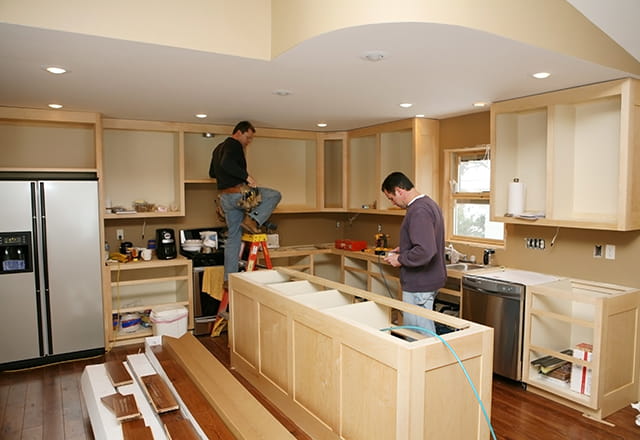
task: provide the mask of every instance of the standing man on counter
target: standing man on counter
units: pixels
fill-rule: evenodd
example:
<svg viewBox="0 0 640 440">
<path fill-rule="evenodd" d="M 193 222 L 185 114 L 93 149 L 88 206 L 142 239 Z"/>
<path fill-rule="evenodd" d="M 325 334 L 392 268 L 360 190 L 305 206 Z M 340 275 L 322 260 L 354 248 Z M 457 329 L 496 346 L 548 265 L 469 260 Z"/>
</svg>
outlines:
<svg viewBox="0 0 640 440">
<path fill-rule="evenodd" d="M 399 246 L 386 256 L 383 260 L 395 267 L 400 267 L 400 278 L 403 295 L 402 301 L 432 310 L 436 291 L 446 284 L 446 265 L 444 255 L 444 223 L 441 209 L 433 199 L 418 192 L 409 178 L 400 172 L 393 172 L 386 177 L 382 184 L 382 191 L 393 204 L 407 211 L 401 226 Z M 435 333 L 435 325 L 433 321 L 419 316 L 405 313 L 403 321 L 405 325 L 422 327 Z"/>
<path fill-rule="evenodd" d="M 276 229 L 276 225 L 267 221 L 281 199 L 281 193 L 276 190 L 257 186 L 257 181 L 247 172 L 246 149 L 252 141 L 256 130 L 249 121 L 241 121 L 234 128 L 231 136 L 217 146 L 213 151 L 209 173 L 212 178 L 216 178 L 221 206 L 224 212 L 228 230 L 224 252 L 224 281 L 228 281 L 228 274 L 238 272 L 239 254 L 241 246 L 242 229 L 253 234 L 260 233 L 261 225 L 270 230 Z M 257 189 L 262 201 L 248 212 L 239 203 L 248 187 Z"/>
</svg>

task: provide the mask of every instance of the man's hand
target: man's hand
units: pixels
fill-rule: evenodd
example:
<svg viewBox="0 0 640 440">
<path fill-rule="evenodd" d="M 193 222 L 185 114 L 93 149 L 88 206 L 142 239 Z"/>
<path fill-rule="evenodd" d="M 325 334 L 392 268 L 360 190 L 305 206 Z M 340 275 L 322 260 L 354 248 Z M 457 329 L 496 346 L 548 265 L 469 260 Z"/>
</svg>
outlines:
<svg viewBox="0 0 640 440">
<path fill-rule="evenodd" d="M 257 186 L 257 182 L 256 181 L 252 176 L 248 176 L 246 180 L 247 184 L 251 187 L 255 187 Z"/>
<path fill-rule="evenodd" d="M 399 254 L 395 252 L 388 252 L 385 256 L 383 260 L 394 267 L 399 267 L 402 265 L 401 264 L 398 260 L 398 258 Z"/>
</svg>

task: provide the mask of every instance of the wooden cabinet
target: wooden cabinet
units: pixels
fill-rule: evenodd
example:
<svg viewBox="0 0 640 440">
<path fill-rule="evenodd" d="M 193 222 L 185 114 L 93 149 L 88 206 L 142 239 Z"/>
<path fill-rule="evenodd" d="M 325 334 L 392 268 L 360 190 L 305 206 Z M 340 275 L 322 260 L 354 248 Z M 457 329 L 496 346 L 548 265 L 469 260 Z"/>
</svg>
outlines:
<svg viewBox="0 0 640 440">
<path fill-rule="evenodd" d="M 438 151 L 439 131 L 438 121 L 420 118 L 415 118 L 354 130 L 348 132 L 347 184 L 347 207 L 349 211 L 381 213 L 403 215 L 404 211 L 394 208 L 380 190 L 382 182 L 387 175 L 394 171 L 401 171 L 410 178 L 418 190 L 437 200 L 439 195 Z"/>
<path fill-rule="evenodd" d="M 319 136 L 321 144 L 320 151 L 322 156 L 318 174 L 321 204 L 319 207 L 323 210 L 335 210 L 340 211 L 345 209 L 347 204 L 346 200 L 347 196 L 346 185 L 347 178 L 346 167 L 346 132 L 341 133 L 321 134 Z"/>
<path fill-rule="evenodd" d="M 376 255 L 371 253 L 357 252 L 338 250 L 333 250 L 335 254 L 341 255 L 341 267 L 342 277 L 341 282 L 346 285 L 365 290 L 395 299 L 402 300 L 402 294 L 399 275 L 400 270 L 383 261 L 383 256 Z"/>
<path fill-rule="evenodd" d="M 67 112 L 0 107 L 0 169 L 7 171 L 86 171 L 100 173 L 100 161 L 96 152 L 100 145 L 100 114 L 90 113 Z"/>
<path fill-rule="evenodd" d="M 103 170 L 104 174 L 103 193 L 108 207 L 121 207 L 128 211 L 134 210 L 136 201 L 143 201 L 154 206 L 148 209 L 137 209 L 135 213 L 118 214 L 105 212 L 104 218 L 123 218 L 183 216 L 185 212 L 184 205 L 184 192 L 183 139 L 180 131 L 172 124 L 140 121 L 130 121 L 106 119 L 103 123 Z"/>
<path fill-rule="evenodd" d="M 183 257 L 170 260 L 157 260 L 123 263 L 111 263 L 105 267 L 103 291 L 106 297 L 105 305 L 105 329 L 108 341 L 116 345 L 141 342 L 142 338 L 152 335 L 152 328 L 141 328 L 134 332 L 121 331 L 116 323 L 118 316 L 130 313 L 141 313 L 160 307 L 186 307 L 188 312 L 188 321 L 187 326 L 190 331 L 194 326 L 193 305 L 192 270 L 192 261 Z"/>
<path fill-rule="evenodd" d="M 528 389 L 599 419 L 603 418 L 639 399 L 638 374 L 640 366 L 639 316 L 640 312 L 640 290 L 621 286 L 577 280 L 563 279 L 559 281 L 528 287 L 525 311 L 525 326 L 523 368 L 523 381 L 528 384 Z M 574 391 L 568 386 L 549 381 L 531 362 L 544 356 L 551 356 L 570 362 L 574 366 L 586 367 L 585 376 L 590 374 L 591 388 L 590 395 Z M 590 344 L 592 348 L 592 357 L 590 361 L 581 360 L 560 352 L 567 349 L 573 349 L 579 344 Z"/>
<path fill-rule="evenodd" d="M 493 336 L 491 328 L 434 312 L 321 278 L 286 269 L 236 273 L 230 276 L 230 350 L 232 367 L 313 439 L 407 440 L 456 438 L 461 439 L 489 439 L 489 429 L 465 376 L 453 355 L 437 337 L 423 338 L 410 342 L 385 329 L 392 326 L 391 317 L 393 311 L 407 311 L 425 316 L 454 327 L 457 331 L 441 336 L 459 356 L 490 416 Z"/>
<path fill-rule="evenodd" d="M 496 103 L 491 108 L 492 168 L 492 220 L 513 223 L 522 223 L 584 228 L 618 230 L 640 230 L 640 174 L 636 172 L 640 167 L 640 136 L 637 131 L 640 124 L 640 106 L 639 81 L 632 79 L 625 79 Z M 509 184 L 515 177 L 525 184 L 525 213 L 533 218 L 508 217 Z"/>
</svg>

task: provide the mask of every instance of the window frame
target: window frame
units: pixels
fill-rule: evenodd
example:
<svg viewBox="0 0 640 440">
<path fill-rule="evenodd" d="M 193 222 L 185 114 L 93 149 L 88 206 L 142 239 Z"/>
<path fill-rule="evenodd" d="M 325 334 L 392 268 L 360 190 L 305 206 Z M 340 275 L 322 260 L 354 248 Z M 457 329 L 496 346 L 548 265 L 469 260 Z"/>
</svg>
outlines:
<svg viewBox="0 0 640 440">
<path fill-rule="evenodd" d="M 454 192 L 453 187 L 453 180 L 458 180 L 457 172 L 459 164 L 464 157 L 481 154 L 490 154 L 490 145 L 485 144 L 468 147 L 444 149 L 443 196 L 443 212 L 445 219 L 446 241 L 456 243 L 471 244 L 494 247 L 504 247 L 506 239 L 506 228 L 504 222 L 495 222 L 503 225 L 503 240 L 473 237 L 469 236 L 455 235 L 453 231 L 454 212 L 456 201 L 488 201 L 491 205 L 491 198 L 492 194 L 491 190 L 480 192 Z"/>
</svg>

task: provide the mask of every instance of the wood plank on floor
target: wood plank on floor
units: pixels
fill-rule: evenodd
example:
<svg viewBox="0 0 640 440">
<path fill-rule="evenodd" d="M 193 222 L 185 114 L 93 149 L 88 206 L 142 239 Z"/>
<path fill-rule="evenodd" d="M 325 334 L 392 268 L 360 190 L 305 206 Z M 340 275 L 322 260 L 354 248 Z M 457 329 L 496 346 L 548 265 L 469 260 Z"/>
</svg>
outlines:
<svg viewBox="0 0 640 440">
<path fill-rule="evenodd" d="M 179 409 L 178 403 L 162 377 L 157 374 L 145 376 L 140 377 L 141 387 L 152 405 L 155 411 L 159 414 Z"/>
</svg>

